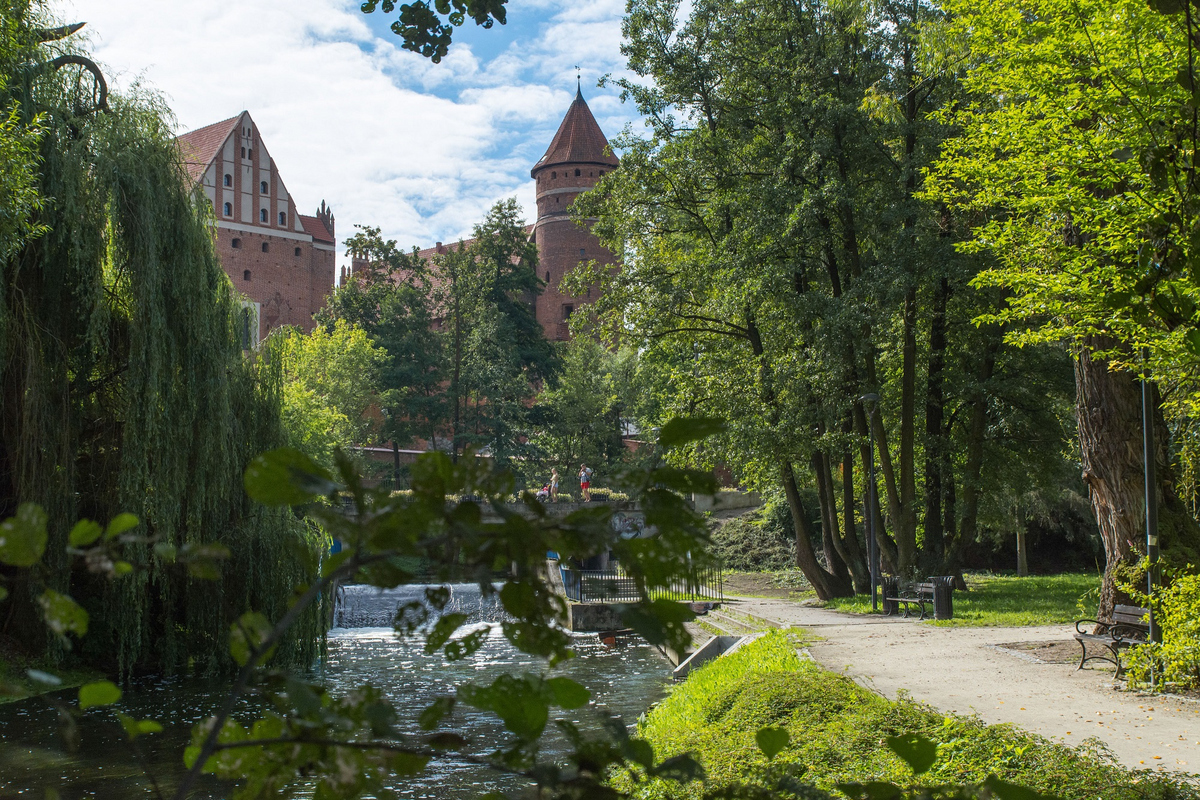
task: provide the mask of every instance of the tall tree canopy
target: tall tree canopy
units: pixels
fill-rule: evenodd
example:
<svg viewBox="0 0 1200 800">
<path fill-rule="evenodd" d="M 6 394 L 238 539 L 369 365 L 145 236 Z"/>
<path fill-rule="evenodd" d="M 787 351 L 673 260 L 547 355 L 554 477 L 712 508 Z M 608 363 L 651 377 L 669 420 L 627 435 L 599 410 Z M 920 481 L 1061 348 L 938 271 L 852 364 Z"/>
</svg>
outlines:
<svg viewBox="0 0 1200 800">
<path fill-rule="evenodd" d="M 175 146 L 170 119 L 158 98 L 137 92 L 105 95 L 70 40 L 43 43 L 45 22 L 26 2 L 10 2 L 4 7 L 0 145 L 17 158 L 5 164 L 0 201 L 6 204 L 0 262 L 0 517 L 12 514 L 21 500 L 40 503 L 49 513 L 49 557 L 40 571 L 14 576 L 1 630 L 39 652 L 60 653 L 56 640 L 45 640 L 36 598 L 45 588 L 72 593 L 89 611 L 102 606 L 111 611 L 87 639 L 85 656 L 117 672 L 147 667 L 169 671 L 228 668 L 223 642 L 230 621 L 251 606 L 281 612 L 294 585 L 309 579 L 320 541 L 290 513 L 251 505 L 241 490 L 241 474 L 252 455 L 282 443 L 277 372 L 254 359 L 243 359 L 236 328 L 239 306 L 216 257 L 208 203 L 197 196 Z M 111 582 L 84 571 L 72 571 L 65 554 L 69 526 L 81 517 L 108 520 L 119 511 L 137 514 L 144 534 L 165 545 L 221 545 L 231 553 L 220 581 L 199 583 L 144 544 L 132 546 L 129 557 L 148 568 Z M 311 659 L 321 638 L 316 609 L 284 646 L 284 658 Z"/>
</svg>

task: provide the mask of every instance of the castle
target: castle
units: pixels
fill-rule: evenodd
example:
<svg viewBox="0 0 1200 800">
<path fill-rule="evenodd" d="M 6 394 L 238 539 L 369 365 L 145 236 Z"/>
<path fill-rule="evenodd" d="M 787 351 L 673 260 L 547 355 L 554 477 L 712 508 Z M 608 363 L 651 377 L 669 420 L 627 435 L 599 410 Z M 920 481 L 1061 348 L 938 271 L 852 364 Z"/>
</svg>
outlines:
<svg viewBox="0 0 1200 800">
<path fill-rule="evenodd" d="M 323 201 L 315 216 L 300 215 L 293 197 L 288 192 L 250 114 L 245 111 L 239 115 L 179 136 L 177 141 L 188 175 L 200 186 L 213 206 L 217 230 L 217 249 L 223 268 L 237 290 L 247 297 L 243 343 L 250 348 L 275 327 L 293 324 L 309 332 L 314 326 L 313 317 L 332 290 L 335 273 L 336 242 L 334 217 Z"/>
<path fill-rule="evenodd" d="M 598 286 L 587 287 L 583 296 L 568 295 L 560 289 L 561 280 L 579 264 L 594 261 L 599 265 L 612 266 L 617 260 L 588 229 L 578 226 L 570 217 L 569 207 L 579 195 L 595 186 L 599 179 L 619 165 L 618 159 L 609 151 L 608 142 L 579 89 L 547 150 L 530 172 L 536 186 L 537 218 L 526 230 L 539 250 L 539 276 L 545 283 L 544 291 L 534 300 L 536 315 L 550 341 L 563 341 L 569 338 L 568 320 L 575 310 L 597 298 Z M 441 241 L 436 246 L 418 251 L 418 257 L 430 261 L 437 255 L 449 251 Z M 355 258 L 349 270 L 342 270 L 343 282 L 365 263 Z M 474 240 L 466 238 L 462 245 L 469 246 Z"/>
<path fill-rule="evenodd" d="M 182 135 L 177 140 L 188 174 L 202 188 L 213 207 L 217 229 L 217 250 L 223 267 L 236 289 L 248 298 L 244 341 L 249 348 L 280 325 L 295 325 L 309 332 L 334 283 L 336 247 L 335 218 L 323 201 L 315 216 L 300 215 L 249 113 L 245 113 Z M 592 300 L 599 287 L 586 288 L 584 296 L 567 295 L 559 288 L 564 276 L 581 263 L 592 261 L 608 267 L 617 261 L 589 230 L 576 225 L 569 215 L 570 204 L 619 164 L 579 89 L 545 154 L 530 171 L 536 186 L 537 220 L 527 229 L 539 252 L 539 274 L 546 286 L 535 302 L 536 315 L 550 341 L 569 339 L 568 320 L 575 311 Z M 447 250 L 441 242 L 418 255 L 427 259 Z"/>
</svg>

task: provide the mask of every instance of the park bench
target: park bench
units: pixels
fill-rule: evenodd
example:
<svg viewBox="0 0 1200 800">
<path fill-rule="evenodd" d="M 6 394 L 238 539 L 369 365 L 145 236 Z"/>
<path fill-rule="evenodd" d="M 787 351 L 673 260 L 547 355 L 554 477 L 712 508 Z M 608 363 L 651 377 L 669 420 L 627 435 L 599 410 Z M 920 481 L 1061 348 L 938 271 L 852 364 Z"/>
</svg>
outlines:
<svg viewBox="0 0 1200 800">
<path fill-rule="evenodd" d="M 931 578 L 924 582 L 905 581 L 885 578 L 883 584 L 884 614 L 889 615 L 899 612 L 902 606 L 904 618 L 910 617 L 913 606 L 919 611 L 919 619 L 924 620 L 928 614 L 926 606 L 934 607 L 934 598 L 935 586 L 940 582 L 945 584 L 948 591 L 952 593 L 952 578 Z M 952 612 L 952 601 L 948 607 L 948 617 Z"/>
<path fill-rule="evenodd" d="M 1121 678 L 1123 671 L 1120 655 L 1121 650 L 1146 642 L 1149 634 L 1148 609 L 1140 607 L 1116 604 L 1110 624 L 1089 619 L 1077 620 L 1075 638 L 1081 645 L 1081 661 L 1076 669 L 1081 669 L 1088 660 L 1104 660 L 1116 665 L 1116 677 Z M 1104 649 L 1102 653 L 1089 655 L 1087 647 L 1088 643 L 1102 645 Z M 1086 625 L 1095 626 L 1091 632 L 1084 631 L 1081 627 Z"/>
</svg>

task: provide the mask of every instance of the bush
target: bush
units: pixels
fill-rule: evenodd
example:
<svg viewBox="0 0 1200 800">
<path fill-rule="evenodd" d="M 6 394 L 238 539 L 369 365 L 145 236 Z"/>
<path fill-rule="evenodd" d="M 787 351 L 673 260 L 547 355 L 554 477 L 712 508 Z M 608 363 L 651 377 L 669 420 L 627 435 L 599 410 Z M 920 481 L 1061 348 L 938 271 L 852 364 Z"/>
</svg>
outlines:
<svg viewBox="0 0 1200 800">
<path fill-rule="evenodd" d="M 1128 660 L 1128 675 L 1133 686 L 1186 689 L 1200 687 L 1200 578 L 1200 574 L 1175 574 L 1168 586 L 1159 590 L 1155 598 L 1149 601 L 1154 610 L 1155 620 L 1162 633 L 1162 643 L 1151 643 L 1131 648 Z M 1148 600 L 1142 594 L 1137 600 L 1144 603 Z"/>
<path fill-rule="evenodd" d="M 593 501 L 613 502 L 616 501 L 628 501 L 629 498 L 627 494 L 607 488 L 599 487 L 590 489 L 590 493 Z"/>
<path fill-rule="evenodd" d="M 705 783 L 678 784 L 661 781 L 646 782 L 637 796 L 649 799 L 698 798 L 736 784 L 766 785 L 768 764 L 755 742 L 756 731 L 767 725 L 787 728 L 791 742 L 772 760 L 770 771 L 784 770 L 819 789 L 832 790 L 838 782 L 890 781 L 910 784 L 914 777 L 905 763 L 882 744 L 884 737 L 915 733 L 942 744 L 934 767 L 920 778 L 926 784 L 974 784 L 994 773 L 1004 780 L 1072 800 L 1124 800 L 1128 798 L 1199 798 L 1194 786 L 1165 775 L 1122 769 L 1104 750 L 1080 751 L 1007 725 L 987 725 L 975 718 L 946 715 L 909 700 L 891 701 L 796 656 L 795 646 L 782 632 L 773 632 L 727 656 L 717 659 L 694 673 L 639 723 L 639 733 L 651 743 L 658 758 L 694 752 L 708 773 Z M 619 788 L 633 789 L 633 781 L 622 775 Z"/>
<path fill-rule="evenodd" d="M 794 544 L 780 534 L 777 528 L 743 516 L 730 519 L 718 525 L 712 533 L 713 553 L 721 560 L 725 570 L 751 572 L 786 570 L 794 566 Z"/>
</svg>

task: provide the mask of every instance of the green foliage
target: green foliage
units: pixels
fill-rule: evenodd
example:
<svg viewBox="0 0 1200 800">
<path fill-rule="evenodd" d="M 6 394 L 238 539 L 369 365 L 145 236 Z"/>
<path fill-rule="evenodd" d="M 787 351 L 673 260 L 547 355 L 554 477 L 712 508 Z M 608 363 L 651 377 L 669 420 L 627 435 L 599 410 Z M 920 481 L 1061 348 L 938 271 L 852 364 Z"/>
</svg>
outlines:
<svg viewBox="0 0 1200 800">
<path fill-rule="evenodd" d="M 291 327 L 274 333 L 268 345 L 274 358 L 280 358 L 283 381 L 282 394 L 282 416 L 289 443 L 332 469 L 334 449 L 348 450 L 352 445 L 373 442 L 376 425 L 366 412 L 379 402 L 380 374 L 388 359 L 388 353 L 371 342 L 365 331 L 337 318 L 330 327 L 318 327 L 309 335 Z"/>
<path fill-rule="evenodd" d="M 1091 602 L 1086 613 L 1081 612 L 1081 598 L 1094 596 L 1100 585 L 1100 578 L 1097 574 L 1067 573 L 1057 575 L 1020 577 L 967 572 L 965 577 L 969 588 L 968 592 L 954 591 L 954 619 L 929 622 L 940 627 L 1002 626 L 1014 627 L 1067 624 L 1094 612 L 1095 602 Z M 865 594 L 849 598 L 840 598 L 828 601 L 828 606 L 845 612 L 864 614 L 871 613 L 870 596 Z"/>
<path fill-rule="evenodd" d="M 713 552 L 727 571 L 759 572 L 785 570 L 794 565 L 794 547 L 790 539 L 761 519 L 753 519 L 746 515 L 715 523 L 712 535 Z"/>
<path fill-rule="evenodd" d="M 452 41 L 453 29 L 464 24 L 468 18 L 484 29 L 491 28 L 495 22 L 506 24 L 506 0 L 434 0 L 432 5 L 426 0 L 415 0 L 415 2 L 401 4 L 398 18 L 390 25 L 392 32 L 401 37 L 403 49 L 418 53 L 436 64 L 447 54 Z M 380 9 L 385 14 L 392 14 L 396 7 L 394 0 L 364 0 L 360 8 L 365 15 Z"/>
<path fill-rule="evenodd" d="M 1127 655 L 1127 671 L 1132 685 L 1154 688 L 1194 689 L 1200 686 L 1200 613 L 1200 576 L 1189 569 L 1169 576 L 1165 585 L 1157 590 L 1151 599 L 1141 592 L 1133 594 L 1139 603 L 1147 603 L 1153 610 L 1156 623 L 1162 634 L 1162 643 L 1153 642 L 1131 648 Z"/>
<path fill-rule="evenodd" d="M 87 636 L 70 657 L 117 675 L 137 669 L 221 671 L 233 666 L 226 653 L 211 646 L 246 605 L 281 612 L 295 583 L 306 581 L 321 544 L 320 537 L 290 513 L 254 507 L 240 492 L 240 475 L 253 453 L 283 444 L 278 366 L 243 358 L 238 333 L 239 304 L 214 252 L 209 203 L 191 182 L 180 160 L 171 118 L 160 99 L 139 88 L 108 96 L 108 113 L 97 112 L 89 74 L 46 65 L 55 55 L 87 56 L 70 38 L 42 45 L 35 29 L 54 24 L 35 6 L 20 0 L 5 6 L 0 52 L 0 149 L 9 155 L 0 184 L 0 237 L 0 475 L 0 516 L 11 516 L 21 502 L 37 503 L 46 513 L 44 559 L 6 585 L 5 631 L 51 662 L 64 657 L 64 640 L 43 625 L 43 605 L 60 608 L 48 591 L 70 598 L 91 617 Z M 111 519 L 121 510 L 137 515 L 142 534 L 115 534 L 83 569 L 71 571 L 68 540 L 78 518 Z M 194 584 L 183 564 L 171 564 L 151 554 L 151 542 L 180 551 L 220 542 L 230 555 L 217 583 Z M 288 658 L 307 663 L 320 650 L 319 610 L 313 609 L 281 648 Z M 91 528 L 75 534 L 75 547 L 95 551 Z M 79 627 L 80 614 L 56 615 L 64 632 Z M 21 157 L 12 136 L 38 149 Z"/>
<path fill-rule="evenodd" d="M 858 788 L 849 797 L 973 797 L 1020 798 L 1050 795 L 1068 800 L 1117 800 L 1127 798 L 1194 798 L 1198 791 L 1183 780 L 1147 771 L 1127 771 L 1101 752 L 1078 751 L 1006 725 L 987 725 L 974 718 L 946 716 L 908 700 L 893 702 L 796 656 L 795 645 L 781 632 L 773 632 L 695 671 L 640 722 L 638 731 L 661 756 L 690 751 L 696 754 L 708 778 L 701 784 L 678 785 L 652 781 L 635 788 L 626 774 L 614 784 L 642 798 L 698 798 L 702 796 L 752 796 L 749 787 L 763 793 L 756 796 L 814 796 L 792 789 L 766 795 L 788 777 L 825 790 Z M 788 741 L 769 761 L 759 742 L 763 728 L 787 731 Z M 939 788 L 920 790 L 912 785 L 916 775 L 925 786 Z"/>
</svg>

